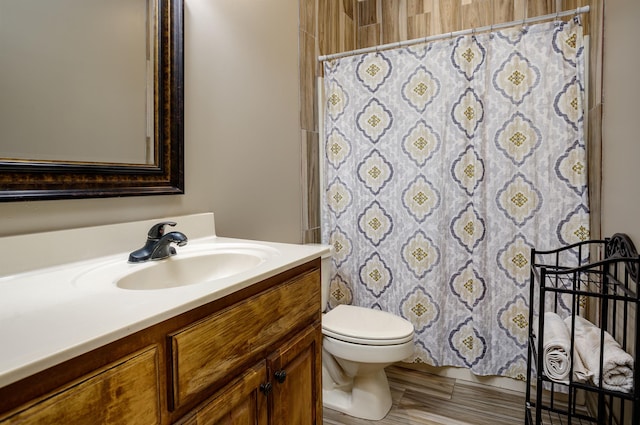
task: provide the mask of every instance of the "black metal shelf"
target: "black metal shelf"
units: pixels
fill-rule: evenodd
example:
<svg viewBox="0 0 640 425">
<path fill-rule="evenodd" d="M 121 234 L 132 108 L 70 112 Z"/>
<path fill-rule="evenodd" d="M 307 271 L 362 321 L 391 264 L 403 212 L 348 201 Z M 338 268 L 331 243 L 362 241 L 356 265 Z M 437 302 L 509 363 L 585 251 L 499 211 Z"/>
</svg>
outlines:
<svg viewBox="0 0 640 425">
<path fill-rule="evenodd" d="M 569 424 L 576 425 L 590 425 L 597 423 L 596 419 L 589 417 L 575 416 L 570 416 L 563 412 L 556 412 L 550 409 L 544 410 L 540 417 L 540 422 L 535 422 L 535 406 L 527 406 L 525 417 L 525 425 L 533 425 L 537 423 L 544 425 L 565 425 Z"/>
<path fill-rule="evenodd" d="M 607 240 L 587 241 L 550 251 L 531 251 L 530 305 L 529 324 L 534 323 L 537 312 L 539 329 L 530 329 L 528 340 L 527 378 L 525 424 L 530 425 L 560 424 L 564 425 L 581 424 L 640 424 L 640 374 L 636 368 L 633 372 L 633 389 L 630 393 L 602 388 L 602 356 L 600 367 L 599 385 L 589 382 L 576 382 L 571 375 L 568 382 L 557 382 L 545 375 L 539 365 L 543 360 L 540 344 L 545 336 L 535 334 L 544 331 L 544 315 L 546 311 L 552 311 L 564 317 L 577 316 L 590 316 L 601 330 L 600 347 L 602 352 L 605 331 L 613 336 L 625 351 L 633 356 L 636 366 L 640 347 L 640 288 L 638 277 L 640 273 L 640 259 L 630 239 L 625 234 L 617 234 Z M 569 327 L 571 352 L 575 358 L 574 333 L 575 320 Z M 603 254 L 604 260 L 589 263 L 587 258 Z"/>
</svg>

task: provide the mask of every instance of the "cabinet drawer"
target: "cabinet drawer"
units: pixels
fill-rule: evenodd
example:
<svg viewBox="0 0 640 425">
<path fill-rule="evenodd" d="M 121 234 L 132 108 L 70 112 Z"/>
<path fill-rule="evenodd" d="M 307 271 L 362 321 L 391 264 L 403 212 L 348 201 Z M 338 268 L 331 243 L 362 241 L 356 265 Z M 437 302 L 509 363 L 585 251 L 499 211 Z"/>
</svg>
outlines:
<svg viewBox="0 0 640 425">
<path fill-rule="evenodd" d="M 147 425 L 160 423 L 158 367 L 158 348 L 154 346 L 110 365 L 94 374 L 85 377 L 68 386 L 45 396 L 33 403 L 24 406 L 8 417 L 0 421 L 0 424 L 100 424 Z"/>
<path fill-rule="evenodd" d="M 170 402 L 173 409 L 178 408 L 193 396 L 250 363 L 258 355 L 265 352 L 272 344 L 285 337 L 293 330 L 320 317 L 320 278 L 318 269 L 226 308 L 194 324 L 169 335 L 171 370 Z"/>
</svg>

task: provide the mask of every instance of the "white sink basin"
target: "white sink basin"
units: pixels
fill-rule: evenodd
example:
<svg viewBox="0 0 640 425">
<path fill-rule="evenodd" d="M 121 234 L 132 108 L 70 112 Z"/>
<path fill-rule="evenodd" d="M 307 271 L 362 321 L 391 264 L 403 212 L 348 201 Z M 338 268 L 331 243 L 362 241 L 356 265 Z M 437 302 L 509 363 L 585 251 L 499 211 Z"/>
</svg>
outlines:
<svg viewBox="0 0 640 425">
<path fill-rule="evenodd" d="M 178 253 L 174 256 L 161 260 L 132 264 L 121 260 L 108 262 L 83 273 L 74 280 L 75 285 L 85 287 L 103 288 L 107 285 L 127 290 L 157 290 L 209 283 L 253 269 L 278 253 L 275 249 L 264 246 L 248 244 L 217 244 L 178 248 Z"/>
<path fill-rule="evenodd" d="M 139 290 L 160 289 L 196 284 L 234 275 L 259 265 L 264 260 L 259 256 L 246 253 L 237 253 L 222 252 L 218 253 L 210 253 L 186 257 L 175 256 L 164 260 L 155 261 L 148 267 L 127 274 L 116 281 L 116 286 L 125 289 Z"/>
</svg>

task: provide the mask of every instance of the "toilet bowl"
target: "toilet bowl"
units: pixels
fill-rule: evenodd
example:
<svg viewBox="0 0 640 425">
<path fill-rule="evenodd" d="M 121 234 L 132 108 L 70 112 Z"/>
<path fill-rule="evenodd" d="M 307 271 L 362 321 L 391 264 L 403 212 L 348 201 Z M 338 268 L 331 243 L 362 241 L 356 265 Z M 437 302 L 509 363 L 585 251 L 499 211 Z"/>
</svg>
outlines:
<svg viewBox="0 0 640 425">
<path fill-rule="evenodd" d="M 392 402 L 390 390 L 384 368 L 392 364 L 406 359 L 412 355 L 414 350 L 413 337 L 414 329 L 412 324 L 406 320 L 388 312 L 350 305 L 340 305 L 322 315 L 323 351 L 322 360 L 323 406 L 356 417 L 369 420 L 379 420 L 385 417 L 391 407 Z M 327 305 L 329 289 L 329 272 L 327 267 L 330 260 L 330 256 L 322 259 L 322 290 L 323 306 Z"/>
</svg>

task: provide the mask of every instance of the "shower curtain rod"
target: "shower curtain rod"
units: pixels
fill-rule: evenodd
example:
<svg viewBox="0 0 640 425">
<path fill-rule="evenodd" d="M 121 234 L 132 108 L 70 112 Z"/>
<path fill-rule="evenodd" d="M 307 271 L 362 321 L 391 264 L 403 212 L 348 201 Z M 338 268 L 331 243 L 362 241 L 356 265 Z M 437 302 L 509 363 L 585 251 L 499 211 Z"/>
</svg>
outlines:
<svg viewBox="0 0 640 425">
<path fill-rule="evenodd" d="M 528 18 L 521 20 L 463 30 L 415 39 L 397 42 L 344 52 L 321 56 L 317 57 L 320 62 L 359 54 L 368 53 L 395 48 L 404 47 L 417 44 L 449 38 L 473 34 L 521 25 L 523 25 L 574 15 L 590 12 L 590 6 L 583 6 L 573 10 L 569 10 L 557 13 Z"/>
</svg>

